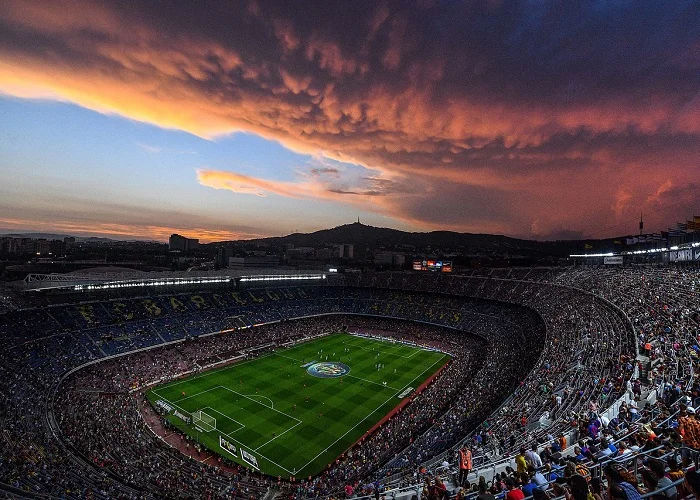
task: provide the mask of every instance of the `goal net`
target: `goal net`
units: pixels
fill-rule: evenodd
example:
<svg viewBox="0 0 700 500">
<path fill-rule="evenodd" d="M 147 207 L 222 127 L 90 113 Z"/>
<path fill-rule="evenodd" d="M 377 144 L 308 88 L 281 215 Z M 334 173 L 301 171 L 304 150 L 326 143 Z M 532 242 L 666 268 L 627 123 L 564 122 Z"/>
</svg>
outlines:
<svg viewBox="0 0 700 500">
<path fill-rule="evenodd" d="M 208 432 L 216 429 L 216 419 L 210 415 L 200 410 L 192 413 L 192 423 L 204 431 Z"/>
</svg>

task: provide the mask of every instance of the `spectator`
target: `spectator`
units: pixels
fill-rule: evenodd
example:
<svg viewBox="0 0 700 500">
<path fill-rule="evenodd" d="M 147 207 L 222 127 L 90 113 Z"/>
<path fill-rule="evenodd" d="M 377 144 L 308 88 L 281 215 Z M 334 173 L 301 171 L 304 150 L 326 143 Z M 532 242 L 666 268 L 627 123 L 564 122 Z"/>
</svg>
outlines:
<svg viewBox="0 0 700 500">
<path fill-rule="evenodd" d="M 641 496 L 635 487 L 627 481 L 622 472 L 615 464 L 610 464 L 605 467 L 604 472 L 608 485 L 608 491 L 607 495 L 609 500 L 615 499 L 622 500 L 641 500 Z"/>
<path fill-rule="evenodd" d="M 533 442 L 531 449 L 527 451 L 525 455 L 527 463 L 532 466 L 536 469 L 542 468 L 542 461 L 537 451 L 538 447 L 536 442 Z"/>
<path fill-rule="evenodd" d="M 515 459 L 516 467 L 516 471 L 519 476 L 523 473 L 526 473 L 528 465 L 524 447 L 521 447 L 519 452 Z"/>
<path fill-rule="evenodd" d="M 523 492 L 520 488 L 516 487 L 515 483 L 511 477 L 507 477 L 505 481 L 506 488 L 507 494 L 506 492 L 505 500 L 522 500 L 526 497 Z"/>
</svg>

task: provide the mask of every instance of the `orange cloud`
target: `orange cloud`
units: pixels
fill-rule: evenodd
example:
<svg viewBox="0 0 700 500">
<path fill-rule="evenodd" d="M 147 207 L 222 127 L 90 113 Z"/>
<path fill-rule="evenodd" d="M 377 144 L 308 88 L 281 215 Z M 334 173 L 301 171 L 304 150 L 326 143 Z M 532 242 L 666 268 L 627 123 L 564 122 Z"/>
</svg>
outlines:
<svg viewBox="0 0 700 500">
<path fill-rule="evenodd" d="M 206 243 L 216 241 L 250 239 L 270 236 L 266 234 L 248 233 L 197 227 L 173 227 L 153 225 L 84 222 L 65 220 L 56 220 L 46 221 L 30 219 L 0 218 L 0 225 L 5 229 L 25 232 L 30 231 L 37 231 L 55 233 L 63 233 L 71 235 L 109 237 L 125 239 L 167 241 L 172 233 L 179 233 L 191 238 L 199 238 L 201 242 Z"/>
<path fill-rule="evenodd" d="M 225 189 L 240 194 L 250 194 L 263 197 L 270 193 L 287 197 L 296 198 L 311 198 L 322 191 L 318 186 L 312 183 L 301 184 L 297 183 L 273 181 L 266 180 L 231 172 L 204 170 L 197 170 L 198 181 L 202 185 L 216 189 Z"/>
<path fill-rule="evenodd" d="M 211 138 L 241 130 L 279 141 L 292 150 L 362 165 L 396 182 L 402 194 L 384 191 L 378 196 L 364 185 L 357 191 L 311 179 L 294 182 L 278 182 L 226 172 L 201 170 L 198 174 L 200 184 L 241 194 L 280 196 L 348 203 L 420 225 L 463 229 L 494 228 L 513 234 L 541 236 L 565 226 L 580 228 L 622 213 L 629 207 L 651 205 L 659 185 L 669 179 L 673 186 L 686 185 L 699 175 L 700 105 L 697 90 L 697 45 L 668 35 L 692 27 L 693 20 L 674 9 L 644 25 L 659 47 L 630 48 L 628 40 L 637 38 L 639 27 L 626 20 L 649 16 L 634 5 L 603 13 L 582 9 L 572 21 L 524 8 L 517 19 L 497 5 L 425 2 L 404 10 L 383 2 L 371 9 L 346 9 L 332 1 L 320 3 L 314 22 L 284 3 L 221 2 L 208 9 L 158 10 L 145 3 L 28 2 L 7 0 L 3 5 L 0 51 L 0 92 L 17 97 L 63 100 L 103 113 L 110 113 Z M 492 20 L 503 18 L 503 29 L 482 34 L 482 7 Z M 435 31 L 433 19 L 442 19 L 448 38 Z M 600 23 L 600 15 L 610 15 L 610 22 Z M 601 26 L 612 26 L 610 32 L 600 33 Z"/>
<path fill-rule="evenodd" d="M 198 182 L 202 185 L 215 189 L 223 189 L 238 194 L 254 195 L 264 197 L 270 194 L 297 199 L 324 200 L 351 204 L 373 212 L 383 212 L 387 205 L 386 199 L 397 195 L 391 190 L 395 188 L 394 181 L 378 178 L 363 178 L 361 184 L 355 185 L 334 185 L 337 177 L 331 176 L 332 182 L 326 182 L 318 176 L 310 176 L 304 180 L 292 182 L 288 181 L 275 181 L 249 176 L 234 172 L 199 169 L 197 173 Z M 402 196 L 408 194 L 403 188 L 399 188 Z"/>
</svg>

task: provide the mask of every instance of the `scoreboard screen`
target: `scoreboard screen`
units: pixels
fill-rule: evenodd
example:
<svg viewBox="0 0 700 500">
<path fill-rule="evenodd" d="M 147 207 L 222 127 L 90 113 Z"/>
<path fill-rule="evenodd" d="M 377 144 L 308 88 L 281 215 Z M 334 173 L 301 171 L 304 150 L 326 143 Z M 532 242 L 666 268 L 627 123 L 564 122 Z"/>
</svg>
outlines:
<svg viewBox="0 0 700 500">
<path fill-rule="evenodd" d="M 452 272 L 452 261 L 430 260 L 414 260 L 412 268 L 417 271 L 447 272 Z"/>
</svg>

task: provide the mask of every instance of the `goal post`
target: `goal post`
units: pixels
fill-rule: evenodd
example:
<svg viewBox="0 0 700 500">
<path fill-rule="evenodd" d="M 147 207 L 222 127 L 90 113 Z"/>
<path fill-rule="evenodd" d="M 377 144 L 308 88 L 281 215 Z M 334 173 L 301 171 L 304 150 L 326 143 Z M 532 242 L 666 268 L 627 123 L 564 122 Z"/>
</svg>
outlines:
<svg viewBox="0 0 700 500">
<path fill-rule="evenodd" d="M 192 413 L 192 424 L 206 432 L 212 431 L 216 429 L 216 419 L 210 415 L 201 410 Z"/>
</svg>

